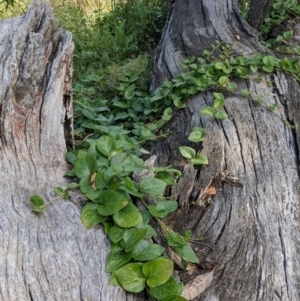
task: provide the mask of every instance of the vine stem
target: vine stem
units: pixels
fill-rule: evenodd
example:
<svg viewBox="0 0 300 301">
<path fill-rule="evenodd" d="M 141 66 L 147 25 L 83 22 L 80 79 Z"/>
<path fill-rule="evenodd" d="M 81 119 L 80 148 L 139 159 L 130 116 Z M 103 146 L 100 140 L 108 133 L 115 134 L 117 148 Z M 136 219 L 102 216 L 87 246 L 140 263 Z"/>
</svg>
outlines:
<svg viewBox="0 0 300 301">
<path fill-rule="evenodd" d="M 59 199 L 63 196 L 64 193 L 62 193 L 62 194 L 54 198 L 48 202 L 46 203 L 42 206 L 40 207 L 42 208 L 47 206 L 53 202 Z"/>
</svg>

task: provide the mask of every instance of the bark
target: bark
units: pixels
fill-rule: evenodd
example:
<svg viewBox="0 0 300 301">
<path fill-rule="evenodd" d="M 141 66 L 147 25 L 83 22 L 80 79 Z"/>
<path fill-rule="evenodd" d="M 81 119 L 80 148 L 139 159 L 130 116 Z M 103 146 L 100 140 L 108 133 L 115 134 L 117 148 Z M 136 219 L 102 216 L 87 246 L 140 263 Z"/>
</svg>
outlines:
<svg viewBox="0 0 300 301">
<path fill-rule="evenodd" d="M 49 2 L 44 3 L 34 0 L 25 16 L 0 21 L 0 109 L 1 113 L 0 166 L 0 301 L 7 301 L 84 300 L 88 301 L 101 300 L 144 300 L 142 297 L 126 294 L 120 289 L 108 285 L 109 276 L 105 272 L 105 265 L 109 244 L 101 228 L 85 230 L 80 221 L 80 210 L 85 200 L 80 196 L 73 194 L 70 202 L 59 200 L 49 205 L 47 211 L 42 215 L 34 214 L 28 201 L 32 194 L 39 193 L 49 199 L 53 197 L 52 188 L 67 183 L 63 177 L 67 169 L 65 158 L 66 148 L 65 135 L 72 133 L 72 99 L 71 94 L 73 45 L 70 33 L 59 28 L 51 10 Z"/>
<path fill-rule="evenodd" d="M 279 119 L 254 103 L 234 93 L 227 93 L 225 108 L 229 118 L 221 123 L 199 114 L 199 109 L 213 103 L 212 92 L 200 93 L 191 99 L 186 109 L 177 113 L 168 125 L 173 134 L 164 140 L 160 140 L 152 150 L 158 157 L 159 164 L 166 166 L 170 164 L 183 168 L 184 177 L 173 190 L 182 207 L 167 220 L 171 227 L 182 232 L 192 228 L 194 237 L 204 236 L 206 244 L 213 246 L 213 249 L 204 246 L 193 245 L 201 260 L 200 264 L 201 270 L 216 267 L 212 285 L 195 300 L 208 301 L 251 300 L 300 300 L 300 276 L 299 272 L 300 244 L 299 226 L 300 216 L 300 173 L 299 169 L 300 121 L 300 92 L 298 83 L 290 76 L 277 72 L 272 75 L 264 75 L 264 80 L 259 83 L 254 80 L 238 80 L 238 90 L 245 89 L 262 95 L 266 104 L 277 103 L 279 108 L 275 111 L 284 119 L 288 119 L 296 125 L 295 131 L 289 128 Z M 231 0 L 214 1 L 204 0 L 175 0 L 172 5 L 162 39 L 157 50 L 152 89 L 181 72 L 180 63 L 183 58 L 193 55 L 200 56 L 203 49 L 211 49 L 211 45 L 216 39 L 229 43 L 235 43 L 234 50 L 242 50 L 248 54 L 254 51 L 267 51 L 259 44 L 256 33 L 240 16 L 235 1 Z M 179 155 L 178 146 L 189 145 L 187 137 L 194 126 L 200 126 L 207 129 L 206 140 L 200 145 L 191 145 L 208 157 L 209 166 L 193 167 Z M 211 185 L 217 188 L 217 194 L 211 198 L 205 195 L 204 190 Z M 273 87 L 268 87 L 266 81 L 273 81 Z"/>
<path fill-rule="evenodd" d="M 269 12 L 272 6 L 273 1 L 271 0 L 252 0 L 250 6 L 248 13 L 249 24 L 254 28 L 258 29 L 263 23 Z"/>
</svg>

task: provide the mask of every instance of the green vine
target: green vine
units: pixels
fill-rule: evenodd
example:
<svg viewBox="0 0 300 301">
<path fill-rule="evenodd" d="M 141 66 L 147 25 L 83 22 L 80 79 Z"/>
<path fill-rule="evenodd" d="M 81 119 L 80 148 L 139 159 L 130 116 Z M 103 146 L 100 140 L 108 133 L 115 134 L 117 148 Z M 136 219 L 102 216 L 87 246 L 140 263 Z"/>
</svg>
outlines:
<svg viewBox="0 0 300 301">
<path fill-rule="evenodd" d="M 199 238 L 193 238 L 190 230 L 182 236 L 166 226 L 161 219 L 177 209 L 178 204 L 165 194 L 166 188 L 174 185 L 181 175 L 180 171 L 170 167 L 148 167 L 147 175 L 139 178 L 138 175 L 147 169 L 141 156 L 144 151 L 141 147 L 146 141 L 157 139 L 170 134 L 161 130 L 163 125 L 197 93 L 207 91 L 213 91 L 214 100 L 212 106 L 202 107 L 199 113 L 221 121 L 228 117 L 224 109 L 226 100 L 222 92 L 239 93 L 276 115 L 289 127 L 294 127 L 275 112 L 277 104 L 265 105 L 261 95 L 254 95 L 248 90 L 237 91 L 237 85 L 234 81 L 235 78 L 262 80 L 262 73 L 273 74 L 276 70 L 290 73 L 296 80 L 300 81 L 300 65 L 297 59 L 279 58 L 269 55 L 246 54 L 234 55 L 233 45 L 226 45 L 217 41 L 211 51 L 203 51 L 202 56 L 198 58 L 193 57 L 184 59 L 181 65 L 185 72 L 162 84 L 152 96 L 138 89 L 139 74 L 126 73 L 120 80 L 119 85 L 113 88 L 117 95 L 111 101 L 96 99 L 91 103 L 85 97 L 80 89 L 75 90 L 76 95 L 83 98 L 77 104 L 78 123 L 77 132 L 86 136 L 80 150 L 67 152 L 67 160 L 73 167 L 66 175 L 76 180 L 65 188 L 55 187 L 55 194 L 64 199 L 68 198 L 70 190 L 79 188 L 88 201 L 81 211 L 81 219 L 84 226 L 89 229 L 100 223 L 111 242 L 111 246 L 106 265 L 106 272 L 111 273 L 110 284 L 120 286 L 127 291 L 138 293 L 146 289 L 155 300 L 168 301 L 187 300 L 182 297 L 183 284 L 176 281 L 173 277 L 174 262 L 166 256 L 166 249 L 155 242 L 156 230 L 148 223 L 153 218 L 161 228 L 166 237 L 167 244 L 181 259 L 180 266 L 199 264 L 199 261 L 189 242 L 202 240 Z M 207 157 L 188 146 L 182 146 L 178 149 L 182 155 L 196 165 L 208 164 Z M 206 129 L 195 127 L 188 138 L 191 142 L 200 143 L 205 139 Z M 30 199 L 34 212 L 43 212 L 47 205 L 41 196 L 35 195 Z"/>
</svg>

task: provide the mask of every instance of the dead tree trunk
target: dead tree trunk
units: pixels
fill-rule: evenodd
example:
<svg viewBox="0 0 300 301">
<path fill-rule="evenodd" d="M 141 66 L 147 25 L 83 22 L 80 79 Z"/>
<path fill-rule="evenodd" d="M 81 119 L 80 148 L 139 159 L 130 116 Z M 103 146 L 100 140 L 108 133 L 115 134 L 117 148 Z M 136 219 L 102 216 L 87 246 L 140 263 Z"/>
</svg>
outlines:
<svg viewBox="0 0 300 301">
<path fill-rule="evenodd" d="M 266 104 L 277 103 L 279 110 L 276 112 L 296 125 L 296 130 L 291 130 L 269 112 L 244 98 L 231 93 L 227 93 L 225 109 L 230 118 L 222 122 L 214 121 L 199 114 L 199 109 L 208 105 L 212 105 L 213 97 L 211 92 L 201 93 L 192 98 L 185 110 L 176 114 L 168 126 L 172 132 L 171 136 L 157 144 L 152 151 L 158 156 L 160 165 L 169 165 L 182 166 L 183 158 L 179 155 L 178 146 L 188 145 L 187 137 L 194 126 L 201 126 L 207 129 L 206 139 L 199 150 L 208 157 L 209 165 L 197 169 L 186 163 L 184 167 L 184 177 L 173 190 L 182 208 L 168 220 L 174 228 L 181 231 L 191 229 L 196 237 L 204 236 L 206 243 L 215 247 L 212 249 L 198 246 L 202 269 L 217 266 L 213 283 L 197 300 L 205 301 L 266 300 L 284 300 L 296 301 L 300 299 L 300 172 L 299 168 L 300 122 L 300 91 L 298 83 L 290 76 L 278 72 L 271 75 L 265 75 L 265 80 L 274 82 L 274 86 L 270 88 L 264 80 L 259 84 L 254 80 L 238 80 L 238 89 L 247 89 L 253 92 L 262 94 Z M 175 0 L 172 5 L 167 23 L 157 53 L 152 89 L 181 72 L 180 62 L 185 57 L 195 55 L 199 57 L 204 49 L 210 49 L 215 40 L 233 43 L 236 51 L 242 50 L 246 53 L 267 51 L 258 43 L 257 33 L 240 16 L 235 0 L 189 0 L 183 1 Z M 206 200 L 201 198 L 206 187 L 222 173 L 230 171 L 243 184 L 243 188 L 221 181 L 216 181 L 217 193 L 213 198 L 213 203 L 202 207 L 196 205 Z"/>
<path fill-rule="evenodd" d="M 48 198 L 53 197 L 51 188 L 66 183 L 63 177 L 67 169 L 65 158 L 66 149 L 65 134 L 71 132 L 72 118 L 72 104 L 71 93 L 73 44 L 69 33 L 59 28 L 54 18 L 49 4 L 35 0 L 31 5 L 26 15 L 9 20 L 0 20 L 0 110 L 1 114 L 0 145 L 0 301 L 33 301 L 58 300 L 63 301 L 84 300 L 88 301 L 105 300 L 138 300 L 137 296 L 126 294 L 120 289 L 108 285 L 109 276 L 105 272 L 105 262 L 109 247 L 107 239 L 101 229 L 85 230 L 80 221 L 80 208 L 83 200 L 74 196 L 70 202 L 59 200 L 49 205 L 45 214 L 39 215 L 32 213 L 29 203 L 30 196 L 36 192 Z"/>
</svg>

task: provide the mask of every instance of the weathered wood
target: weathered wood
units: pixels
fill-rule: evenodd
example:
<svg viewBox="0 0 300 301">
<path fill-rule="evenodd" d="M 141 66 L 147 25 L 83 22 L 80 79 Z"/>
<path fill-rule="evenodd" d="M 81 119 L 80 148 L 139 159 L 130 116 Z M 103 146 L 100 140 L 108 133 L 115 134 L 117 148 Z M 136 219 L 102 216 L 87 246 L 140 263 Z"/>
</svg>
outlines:
<svg viewBox="0 0 300 301">
<path fill-rule="evenodd" d="M 190 167 L 185 169 L 189 177 L 187 189 L 173 188 L 182 207 L 167 220 L 173 228 L 181 231 L 192 229 L 195 237 L 204 236 L 207 244 L 214 246 L 214 250 L 201 246 L 197 246 L 202 268 L 216 267 L 213 283 L 197 300 L 217 301 L 240 300 L 299 300 L 300 296 L 300 234 L 300 172 L 299 168 L 300 122 L 300 92 L 298 83 L 290 76 L 278 72 L 273 75 L 264 76 L 264 80 L 260 84 L 254 80 L 238 80 L 238 90 L 247 89 L 256 94 L 260 93 L 267 105 L 274 103 L 278 104 L 276 111 L 281 117 L 295 123 L 297 129 L 291 130 L 279 119 L 263 108 L 235 93 L 226 93 L 226 102 L 225 109 L 230 117 L 221 123 L 199 114 L 200 108 L 213 104 L 212 92 L 201 93 L 195 96 L 188 104 L 187 108 L 176 115 L 167 126 L 172 130 L 172 135 L 158 143 L 151 151 L 157 155 L 160 165 L 172 164 L 179 167 L 183 165 L 178 149 L 179 145 L 188 145 L 187 137 L 194 125 L 207 128 L 206 138 L 199 150 L 209 158 L 209 165 L 197 168 L 195 174 Z M 234 50 L 242 50 L 249 55 L 253 51 L 265 52 L 264 48 L 259 44 L 256 32 L 240 17 L 235 0 L 189 0 L 183 1 L 175 0 L 172 5 L 163 36 L 157 51 L 152 90 L 181 71 L 180 61 L 187 56 L 195 55 L 199 57 L 204 49 L 209 49 L 216 39 L 229 43 L 235 43 Z M 206 207 L 199 206 L 201 193 L 213 179 L 217 191 L 212 204 L 206 203 Z M 221 171 L 230 171 L 244 187 L 237 187 L 216 179 Z M 274 82 L 274 87 L 268 87 L 267 82 Z"/>
<path fill-rule="evenodd" d="M 66 149 L 65 134 L 72 133 L 72 100 L 71 96 L 73 44 L 70 33 L 59 28 L 51 10 L 49 2 L 43 3 L 36 0 L 31 5 L 26 15 L 9 20 L 0 20 L 0 100 L 1 122 L 0 157 L 0 301 L 7 301 L 84 300 L 89 301 L 104 300 L 145 300 L 142 296 L 127 295 L 120 289 L 108 285 L 109 276 L 105 272 L 106 257 L 109 250 L 109 244 L 101 228 L 85 230 L 80 221 L 80 209 L 84 200 L 74 194 L 69 202 L 59 200 L 49 205 L 47 211 L 42 215 L 33 214 L 28 200 L 32 194 L 39 193 L 49 199 L 53 197 L 52 188 L 66 183 L 63 177 L 67 169 L 65 158 Z"/>
</svg>

